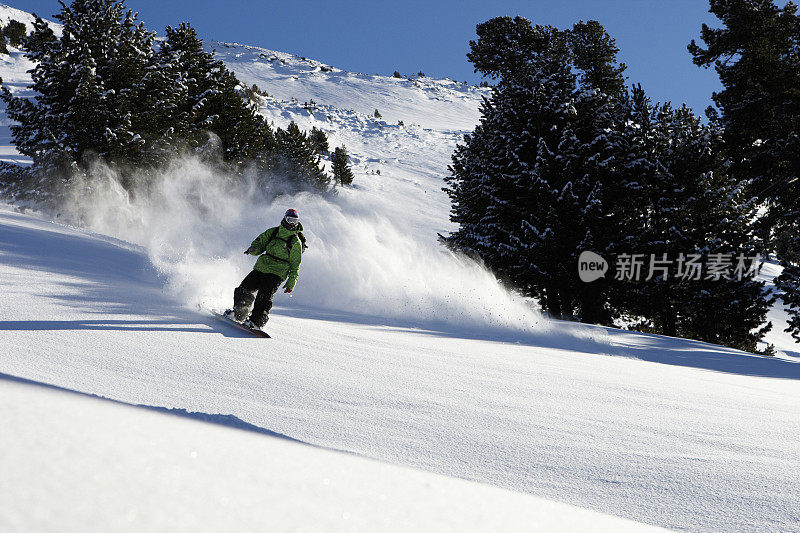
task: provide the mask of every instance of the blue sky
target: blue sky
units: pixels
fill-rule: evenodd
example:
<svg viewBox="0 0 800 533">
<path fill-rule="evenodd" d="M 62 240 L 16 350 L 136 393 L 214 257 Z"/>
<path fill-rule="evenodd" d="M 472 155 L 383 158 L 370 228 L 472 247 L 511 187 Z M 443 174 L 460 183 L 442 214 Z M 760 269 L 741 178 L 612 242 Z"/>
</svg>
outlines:
<svg viewBox="0 0 800 533">
<path fill-rule="evenodd" d="M 711 93 L 719 88 L 716 72 L 695 67 L 686 48 L 690 40 L 698 37 L 701 24 L 718 25 L 716 18 L 709 14 L 707 0 L 531 0 L 527 1 L 421 0 L 370 1 L 366 0 L 312 1 L 304 0 L 263 1 L 227 0 L 127 0 L 126 5 L 138 13 L 148 28 L 162 34 L 164 26 L 185 21 L 192 23 L 204 39 L 239 42 L 292 53 L 322 61 L 347 70 L 390 75 L 395 69 L 406 75 L 422 71 L 427 75 L 475 82 L 479 80 L 466 58 L 469 40 L 475 38 L 475 25 L 496 16 L 523 16 L 537 23 L 567 28 L 579 20 L 599 20 L 617 41 L 630 83 L 641 83 L 653 100 L 688 104 L 701 114 L 710 103 Z M 3 0 L 10 5 L 49 18 L 60 9 L 57 0 Z"/>
</svg>

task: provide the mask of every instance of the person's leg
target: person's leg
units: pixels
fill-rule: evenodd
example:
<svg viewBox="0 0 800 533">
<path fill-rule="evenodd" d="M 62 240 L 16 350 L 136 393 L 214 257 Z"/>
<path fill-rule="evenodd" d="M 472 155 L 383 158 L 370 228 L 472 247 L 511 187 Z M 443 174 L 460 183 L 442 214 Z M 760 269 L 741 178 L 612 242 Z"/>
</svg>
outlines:
<svg viewBox="0 0 800 533">
<path fill-rule="evenodd" d="M 245 320 L 249 314 L 255 298 L 254 294 L 260 288 L 264 274 L 255 270 L 253 270 L 246 276 L 239 286 L 234 291 L 234 311 L 235 319 L 240 322 Z"/>
<path fill-rule="evenodd" d="M 265 274 L 257 295 L 255 299 L 255 303 L 250 318 L 251 321 L 256 328 L 263 328 L 268 320 L 268 316 L 273 304 L 273 298 L 283 280 L 278 276 L 274 274 Z"/>
</svg>

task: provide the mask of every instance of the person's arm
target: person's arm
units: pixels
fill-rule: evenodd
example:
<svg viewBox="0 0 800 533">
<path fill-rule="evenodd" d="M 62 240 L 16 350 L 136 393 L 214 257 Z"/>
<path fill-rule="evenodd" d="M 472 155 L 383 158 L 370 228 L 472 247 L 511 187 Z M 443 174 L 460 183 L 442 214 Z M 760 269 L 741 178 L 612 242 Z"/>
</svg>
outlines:
<svg viewBox="0 0 800 533">
<path fill-rule="evenodd" d="M 290 251 L 289 260 L 289 271 L 287 280 L 284 286 L 285 292 L 289 293 L 292 292 L 296 284 L 299 272 L 299 268 L 302 256 L 302 245 L 298 237 L 294 242 Z"/>
<path fill-rule="evenodd" d="M 256 255 L 261 255 L 265 250 L 267 242 L 269 239 L 268 234 L 273 230 L 271 229 L 261 234 L 252 242 L 250 246 L 245 252 L 245 254 Z"/>
</svg>

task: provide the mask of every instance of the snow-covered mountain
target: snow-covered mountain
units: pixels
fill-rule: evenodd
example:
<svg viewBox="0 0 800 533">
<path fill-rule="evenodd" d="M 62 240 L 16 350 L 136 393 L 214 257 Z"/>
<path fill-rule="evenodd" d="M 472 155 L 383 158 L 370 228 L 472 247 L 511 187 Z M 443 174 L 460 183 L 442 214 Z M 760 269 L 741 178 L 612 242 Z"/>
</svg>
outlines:
<svg viewBox="0 0 800 533">
<path fill-rule="evenodd" d="M 207 44 L 247 86 L 256 85 L 270 95 L 262 100 L 261 113 L 278 126 L 284 127 L 294 120 L 302 129 L 317 127 L 328 133 L 332 147 L 344 144 L 350 153 L 356 176 L 355 183 L 360 203 L 368 196 L 384 209 L 386 195 L 396 195 L 404 200 L 395 204 L 390 217 L 423 239 L 436 239 L 436 233 L 452 229 L 448 220 L 450 201 L 441 189 L 455 144 L 478 123 L 480 105 L 489 90 L 444 79 L 417 78 L 409 79 L 348 72 L 302 57 L 245 45 L 212 42 Z M 381 119 L 374 116 L 374 110 L 380 111 Z"/>
<path fill-rule="evenodd" d="M 294 55 L 241 44 L 210 41 L 206 47 L 218 55 L 243 83 L 259 85 L 277 99 L 283 101 L 293 100 L 327 104 L 343 110 L 353 110 L 364 115 L 372 115 L 378 110 L 384 122 L 392 124 L 402 121 L 407 124 L 416 124 L 429 128 L 456 130 L 470 130 L 474 127 L 482 96 L 488 96 L 488 89 L 446 79 L 432 79 L 424 77 L 400 78 L 349 72 L 309 59 Z"/>
<path fill-rule="evenodd" d="M 477 121 L 483 90 L 446 80 L 396 78 L 349 73 L 308 59 L 248 46 L 211 42 L 212 47 L 243 82 L 268 92 L 259 110 L 277 125 L 315 126 L 328 132 L 333 146 L 345 144 L 353 156 L 355 183 L 332 200 L 303 195 L 266 202 L 244 182 L 231 190 L 197 160 L 175 160 L 146 198 L 128 199 L 110 181 L 58 219 L 81 222 L 86 230 L 46 221 L 15 206 L 0 207 L 0 421 L 0 465 L 7 474 L 0 487 L 0 529 L 103 529 L 258 527 L 271 519 L 276 529 L 445 530 L 585 529 L 640 527 L 562 507 L 567 504 L 652 525 L 691 530 L 797 530 L 800 468 L 800 359 L 792 340 L 776 336 L 781 357 L 765 358 L 700 342 L 548 321 L 478 266 L 442 251 L 435 234 L 450 229 L 448 199 L 441 187 L 454 145 Z M 271 341 L 244 337 L 197 308 L 228 306 L 232 289 L 253 264 L 240 252 L 288 207 L 298 207 L 310 238 L 295 296 L 280 296 L 269 325 Z M 23 91 L 28 63 L 13 49 L 0 66 L 0 76 L 16 91 Z M 6 138 L 3 159 L 20 161 Z M 349 452 L 385 463 L 376 463 L 330 450 Z M 152 406 L 168 414 L 129 407 Z M 275 514 L 258 508 L 266 500 Z"/>
</svg>

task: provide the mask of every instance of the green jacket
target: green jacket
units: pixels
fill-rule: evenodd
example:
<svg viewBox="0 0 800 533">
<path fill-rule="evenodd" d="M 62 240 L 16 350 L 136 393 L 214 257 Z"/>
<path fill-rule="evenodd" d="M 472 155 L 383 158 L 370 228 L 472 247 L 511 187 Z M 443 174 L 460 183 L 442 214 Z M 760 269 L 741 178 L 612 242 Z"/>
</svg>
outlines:
<svg viewBox="0 0 800 533">
<path fill-rule="evenodd" d="M 278 226 L 276 236 L 270 241 L 270 237 L 276 228 L 271 228 L 260 235 L 253 241 L 247 253 L 260 256 L 254 266 L 255 270 L 265 273 L 271 273 L 277 275 L 286 282 L 284 286 L 290 290 L 294 289 L 298 276 L 302 253 L 302 246 L 297 234 L 303 229 L 301 224 L 298 224 L 298 229 L 290 230 L 282 225 Z M 287 247 L 287 242 L 291 244 L 291 248 Z"/>
</svg>

